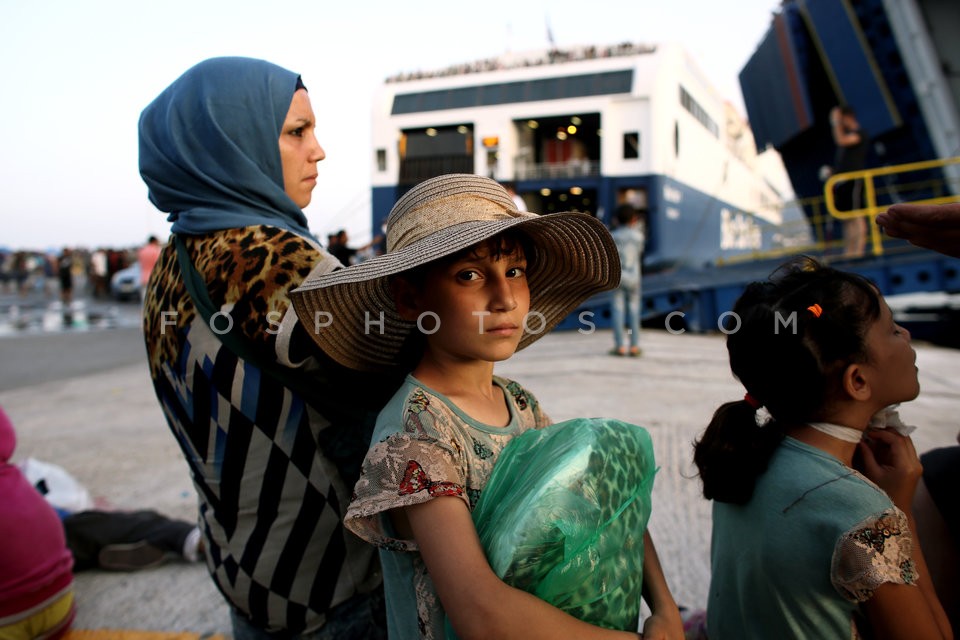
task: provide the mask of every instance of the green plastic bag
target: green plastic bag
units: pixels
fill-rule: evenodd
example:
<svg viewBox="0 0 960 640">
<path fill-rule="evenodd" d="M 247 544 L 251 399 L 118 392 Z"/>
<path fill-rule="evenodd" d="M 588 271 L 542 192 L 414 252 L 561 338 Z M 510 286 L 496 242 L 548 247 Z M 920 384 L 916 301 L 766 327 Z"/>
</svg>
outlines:
<svg viewBox="0 0 960 640">
<path fill-rule="evenodd" d="M 474 523 L 492 569 L 506 583 L 533 594 L 583 621 L 607 628 L 632 631 L 638 629 L 643 571 L 643 537 L 651 510 L 651 493 L 656 469 L 651 438 L 644 428 L 614 419 L 573 419 L 519 435 L 504 448 L 473 512 Z"/>
</svg>

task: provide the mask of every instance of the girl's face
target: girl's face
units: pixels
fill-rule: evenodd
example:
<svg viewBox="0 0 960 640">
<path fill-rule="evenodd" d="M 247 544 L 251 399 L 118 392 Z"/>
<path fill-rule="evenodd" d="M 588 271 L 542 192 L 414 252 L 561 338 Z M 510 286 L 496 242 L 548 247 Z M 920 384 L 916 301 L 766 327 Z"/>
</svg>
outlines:
<svg viewBox="0 0 960 640">
<path fill-rule="evenodd" d="M 909 331 L 895 323 L 890 308 L 885 302 L 881 302 L 881 315 L 872 325 L 866 334 L 866 344 L 870 361 L 864 365 L 864 370 L 869 373 L 871 388 L 881 408 L 889 405 L 914 399 L 919 393 L 918 369 L 916 365 L 916 353 L 910 343 L 910 335 Z"/>
<path fill-rule="evenodd" d="M 325 158 L 325 153 L 315 136 L 315 118 L 306 89 L 300 89 L 295 92 L 281 131 L 279 143 L 285 193 L 302 209 L 311 202 L 312 191 L 316 185 L 318 176 L 316 164 Z"/>
<path fill-rule="evenodd" d="M 433 312 L 437 316 L 422 316 L 421 326 L 425 332 L 436 331 L 427 335 L 428 351 L 433 357 L 447 360 L 496 362 L 508 359 L 516 350 L 523 334 L 524 322 L 530 306 L 530 296 L 526 274 L 527 262 L 522 248 L 518 242 L 510 251 L 495 255 L 486 247 L 481 247 L 450 262 L 442 263 L 427 271 L 423 284 L 416 296 L 416 308 L 420 313 Z"/>
</svg>

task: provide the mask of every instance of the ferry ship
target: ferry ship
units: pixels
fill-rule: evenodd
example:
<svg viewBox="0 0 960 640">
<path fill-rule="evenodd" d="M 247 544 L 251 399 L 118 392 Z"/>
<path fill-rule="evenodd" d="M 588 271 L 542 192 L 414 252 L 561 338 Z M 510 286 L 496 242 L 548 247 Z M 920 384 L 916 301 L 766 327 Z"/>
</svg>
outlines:
<svg viewBox="0 0 960 640">
<path fill-rule="evenodd" d="M 677 45 L 622 44 L 507 55 L 429 72 L 402 74 L 385 80 L 376 99 L 373 114 L 372 225 L 379 231 L 395 200 L 418 181 L 448 172 L 479 173 L 515 186 L 530 211 L 582 210 L 591 213 L 612 227 L 615 208 L 625 201 L 646 210 L 647 245 L 644 262 L 643 315 L 652 324 L 673 316 L 673 326 L 696 332 L 715 330 L 747 282 L 765 278 L 790 254 L 805 253 L 871 277 L 891 302 L 902 294 L 946 292 L 960 297 L 960 261 L 882 236 L 872 221 L 869 252 L 859 257 L 847 257 L 825 230 L 844 214 L 871 217 L 894 201 L 960 201 L 960 127 L 958 121 L 960 52 L 954 34 L 960 32 L 960 11 L 944 0 L 783 0 L 757 49 L 740 74 L 747 119 L 718 94 L 685 50 Z M 835 149 L 829 126 L 829 111 L 839 103 L 853 106 L 872 141 L 867 170 L 856 177 L 869 184 L 867 205 L 857 212 L 838 212 L 829 197 L 831 185 L 851 173 L 822 178 L 821 168 L 832 163 Z M 959 319 L 955 310 L 936 303 L 934 326 L 954 330 Z M 588 301 L 602 328 L 610 323 L 603 299 Z M 912 298 L 904 312 L 917 308 Z"/>
<path fill-rule="evenodd" d="M 742 115 L 714 89 L 685 50 L 678 45 L 647 45 L 627 43 L 608 47 L 585 46 L 506 55 L 429 72 L 402 74 L 386 79 L 375 98 L 373 119 L 372 229 L 380 230 L 394 202 L 414 184 L 436 175 L 455 172 L 482 174 L 514 187 L 528 210 L 544 214 L 574 210 L 591 213 L 612 227 L 616 208 L 627 202 L 646 212 L 645 273 L 667 271 L 682 267 L 702 268 L 737 254 L 745 254 L 792 241 L 781 232 L 783 196 L 776 183 L 787 184 L 779 158 L 758 154 L 750 128 Z"/>
</svg>

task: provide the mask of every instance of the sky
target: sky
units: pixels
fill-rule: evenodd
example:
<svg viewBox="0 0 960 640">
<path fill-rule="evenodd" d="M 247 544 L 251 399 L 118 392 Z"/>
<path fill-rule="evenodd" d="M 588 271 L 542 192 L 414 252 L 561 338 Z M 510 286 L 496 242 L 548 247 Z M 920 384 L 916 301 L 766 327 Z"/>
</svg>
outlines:
<svg viewBox="0 0 960 640">
<path fill-rule="evenodd" d="M 323 0 L 164 0 L 0 0 L 0 76 L 3 80 L 0 119 L 0 247 L 44 249 L 64 247 L 136 247 L 152 234 L 165 238 L 170 231 L 166 216 L 151 205 L 137 166 L 137 120 L 142 109 L 185 70 L 203 59 L 227 54 L 263 58 L 303 75 L 318 121 L 317 136 L 328 157 L 319 165 L 319 183 L 305 212 L 312 230 L 320 237 L 342 227 L 358 243 L 370 238 L 371 111 L 373 95 L 387 77 L 403 72 L 438 69 L 502 54 L 548 47 L 548 30 L 557 46 L 679 42 L 724 97 L 744 112 L 737 76 L 765 34 L 780 0 L 737 0 L 736 4 L 711 0 L 492 0 L 471 4 L 423 0 L 355 0 L 335 3 Z"/>
</svg>

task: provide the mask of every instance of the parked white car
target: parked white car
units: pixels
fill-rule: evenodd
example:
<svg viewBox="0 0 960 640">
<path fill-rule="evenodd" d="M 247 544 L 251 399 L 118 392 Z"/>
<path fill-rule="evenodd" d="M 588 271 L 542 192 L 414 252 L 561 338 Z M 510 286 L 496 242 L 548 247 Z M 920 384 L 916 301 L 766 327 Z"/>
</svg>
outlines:
<svg viewBox="0 0 960 640">
<path fill-rule="evenodd" d="M 125 300 L 138 299 L 140 295 L 140 264 L 135 262 L 129 266 L 115 273 L 111 279 L 110 286 L 111 296 L 118 300 Z"/>
</svg>

